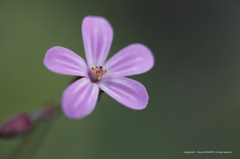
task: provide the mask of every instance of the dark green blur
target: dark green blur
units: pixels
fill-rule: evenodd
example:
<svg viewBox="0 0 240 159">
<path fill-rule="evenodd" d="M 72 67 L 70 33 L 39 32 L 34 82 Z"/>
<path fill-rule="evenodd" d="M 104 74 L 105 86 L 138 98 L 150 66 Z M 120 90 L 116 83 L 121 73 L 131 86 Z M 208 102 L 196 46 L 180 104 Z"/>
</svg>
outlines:
<svg viewBox="0 0 240 159">
<path fill-rule="evenodd" d="M 43 64 L 43 59 L 47 50 L 54 46 L 62 46 L 70 49 L 77 53 L 85 59 L 81 30 L 82 19 L 87 15 L 95 15 L 102 16 L 108 19 L 114 29 L 114 38 L 109 57 L 124 47 L 132 43 L 143 43 L 151 49 L 155 57 L 155 64 L 152 70 L 144 74 L 129 77 L 142 83 L 147 89 L 149 96 L 149 103 L 146 109 L 139 111 L 134 111 L 123 106 L 107 95 L 103 94 L 93 113 L 89 116 L 81 120 L 73 120 L 62 116 L 55 121 L 33 157 L 35 159 L 154 159 L 217 158 L 240 158 L 240 6 L 240 2 L 236 0 L 183 1 L 123 0 L 116 1 L 106 0 L 18 0 L 0 0 L 0 123 L 3 123 L 6 118 L 17 112 L 31 112 L 47 102 L 56 102 L 61 100 L 62 93 L 73 77 L 56 74 L 47 70 Z M 0 140 L 0 158 L 4 159 L 17 146 L 21 139 L 13 140 Z M 232 151 L 232 154 L 185 154 L 184 151 Z"/>
</svg>

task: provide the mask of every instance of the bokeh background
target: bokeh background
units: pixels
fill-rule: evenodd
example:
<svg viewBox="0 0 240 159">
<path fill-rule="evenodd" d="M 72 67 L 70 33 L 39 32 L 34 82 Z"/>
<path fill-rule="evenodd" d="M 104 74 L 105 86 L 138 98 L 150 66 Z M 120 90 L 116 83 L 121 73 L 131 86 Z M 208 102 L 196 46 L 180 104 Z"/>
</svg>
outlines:
<svg viewBox="0 0 240 159">
<path fill-rule="evenodd" d="M 167 159 L 194 158 L 240 158 L 240 140 L 240 1 L 234 0 L 210 0 L 206 1 L 176 0 L 170 1 L 158 0 L 122 0 L 118 1 L 104 0 L 16 0 L 0 0 L 0 122 L 3 123 L 7 117 L 17 112 L 30 112 L 38 108 L 46 102 L 56 102 L 61 100 L 62 93 L 73 77 L 56 74 L 51 72 L 44 67 L 43 62 L 44 55 L 48 49 L 56 45 L 68 48 L 77 53 L 85 59 L 81 30 L 82 19 L 87 15 L 95 15 L 102 16 L 108 19 L 114 29 L 114 38 L 109 57 L 124 47 L 132 43 L 143 43 L 151 49 L 155 57 L 155 65 L 150 71 L 144 74 L 129 77 L 142 83 L 147 89 L 150 97 L 148 107 L 141 111 L 134 111 L 123 106 L 104 93 L 93 113 L 89 116 L 81 120 L 72 120 L 62 115 L 52 123 L 48 133 L 43 139 L 36 152 L 31 157 L 35 159 L 155 159 L 163 158 Z M 0 140 L 0 159 L 7 157 L 21 141 L 21 138 L 9 140 Z M 184 151 L 232 151 L 232 154 L 185 154 Z"/>
</svg>

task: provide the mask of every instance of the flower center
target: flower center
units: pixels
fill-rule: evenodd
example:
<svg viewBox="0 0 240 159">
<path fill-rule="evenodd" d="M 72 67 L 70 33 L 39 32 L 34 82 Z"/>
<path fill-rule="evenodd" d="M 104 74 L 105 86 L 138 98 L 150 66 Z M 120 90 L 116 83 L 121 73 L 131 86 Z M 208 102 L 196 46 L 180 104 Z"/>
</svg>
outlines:
<svg viewBox="0 0 240 159">
<path fill-rule="evenodd" d="M 95 74 L 99 81 L 103 75 L 106 75 L 107 71 L 102 65 L 98 66 L 95 66 L 91 67 L 92 72 Z"/>
</svg>

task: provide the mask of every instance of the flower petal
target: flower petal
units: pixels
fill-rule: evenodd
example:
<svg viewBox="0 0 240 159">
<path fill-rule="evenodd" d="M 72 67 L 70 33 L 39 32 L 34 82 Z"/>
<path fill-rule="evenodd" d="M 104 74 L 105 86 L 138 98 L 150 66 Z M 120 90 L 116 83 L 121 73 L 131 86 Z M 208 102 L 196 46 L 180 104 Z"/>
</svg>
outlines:
<svg viewBox="0 0 240 159">
<path fill-rule="evenodd" d="M 108 70 L 107 75 L 114 76 L 127 76 L 144 73 L 152 68 L 154 64 L 154 57 L 152 53 L 149 49 L 149 48 L 142 44 L 131 44 L 121 50 L 108 60 L 104 65 L 104 67 Z"/>
<path fill-rule="evenodd" d="M 95 66 L 98 65 L 103 65 L 109 53 L 111 45 L 113 38 L 113 29 L 111 25 L 106 19 L 102 17 L 92 16 L 88 16 L 83 19 L 82 28 L 82 32 L 84 45 L 86 57 L 89 67 Z"/>
<path fill-rule="evenodd" d="M 149 97 L 148 98 L 148 94 L 144 86 L 140 83 L 134 80 L 124 77 L 119 77 L 107 76 L 109 77 L 102 78 L 98 83 L 100 88 L 104 91 L 110 96 L 122 104 L 132 109 L 139 110 L 139 109 L 143 109 L 147 106 Z"/>
<path fill-rule="evenodd" d="M 92 83 L 89 78 L 83 78 L 79 80 L 78 80 L 67 87 L 63 94 L 62 103 L 63 112 L 70 118 L 75 118 L 79 119 L 84 117 L 90 114 L 94 109 L 97 102 L 99 92 L 99 88 L 97 84 L 96 83 Z"/>
<path fill-rule="evenodd" d="M 78 55 L 72 51 L 66 48 L 58 46 L 56 46 L 51 48 L 47 51 L 47 52 L 44 59 L 44 63 L 47 68 L 53 72 L 61 74 L 69 75 L 86 76 L 87 76 L 87 66 L 85 61 Z"/>
</svg>

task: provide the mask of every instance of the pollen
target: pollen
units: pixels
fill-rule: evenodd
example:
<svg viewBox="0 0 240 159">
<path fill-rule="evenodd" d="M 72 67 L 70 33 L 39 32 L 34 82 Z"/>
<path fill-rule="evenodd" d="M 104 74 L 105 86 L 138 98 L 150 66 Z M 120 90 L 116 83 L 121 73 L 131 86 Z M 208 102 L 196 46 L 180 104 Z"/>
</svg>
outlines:
<svg viewBox="0 0 240 159">
<path fill-rule="evenodd" d="M 91 67 L 92 72 L 95 74 L 98 79 L 99 80 L 100 80 L 102 76 L 106 75 L 107 71 L 102 65 L 98 66 L 95 66 Z"/>
</svg>

